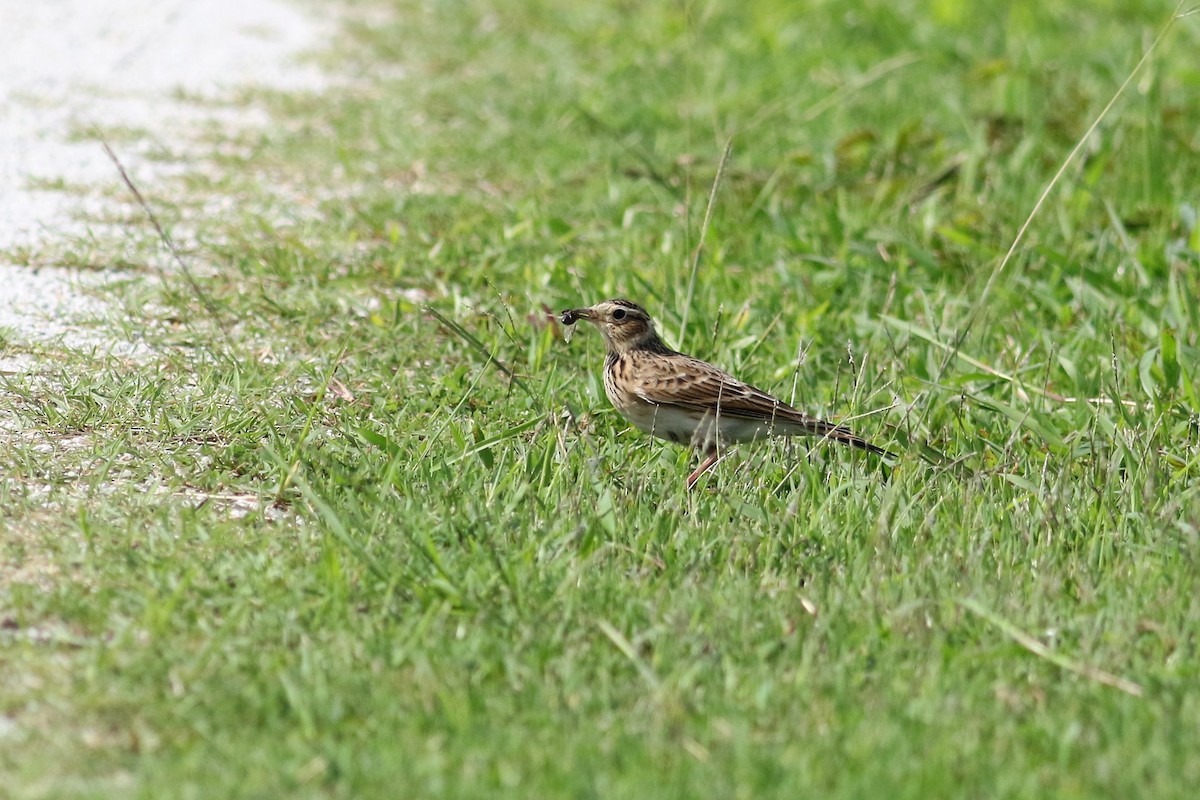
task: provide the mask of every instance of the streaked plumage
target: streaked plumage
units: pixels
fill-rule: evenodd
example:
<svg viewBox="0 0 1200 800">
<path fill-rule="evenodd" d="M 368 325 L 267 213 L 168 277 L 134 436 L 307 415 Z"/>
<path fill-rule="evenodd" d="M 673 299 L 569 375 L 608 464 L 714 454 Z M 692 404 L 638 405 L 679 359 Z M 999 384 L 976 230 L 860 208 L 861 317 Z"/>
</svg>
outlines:
<svg viewBox="0 0 1200 800">
<path fill-rule="evenodd" d="M 699 449 L 706 456 L 699 467 L 687 478 L 689 489 L 716 461 L 720 450 L 727 444 L 750 441 L 771 436 L 810 436 L 826 438 L 890 458 L 894 455 L 860 438 L 846 428 L 811 417 L 767 393 L 737 379 L 709 363 L 672 350 L 661 341 L 646 310 L 627 300 L 613 299 L 585 308 L 564 311 L 560 320 L 568 326 L 583 318 L 600 330 L 607 349 L 603 381 L 607 395 L 619 412 L 642 432 Z"/>
</svg>

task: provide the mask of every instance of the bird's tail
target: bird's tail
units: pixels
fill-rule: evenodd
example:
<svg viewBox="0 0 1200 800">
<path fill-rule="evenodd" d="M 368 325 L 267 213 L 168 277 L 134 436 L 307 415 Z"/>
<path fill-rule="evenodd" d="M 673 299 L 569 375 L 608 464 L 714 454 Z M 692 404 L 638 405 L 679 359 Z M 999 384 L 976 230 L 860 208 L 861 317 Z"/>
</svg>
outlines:
<svg viewBox="0 0 1200 800">
<path fill-rule="evenodd" d="M 813 419 L 811 434 L 822 439 L 827 439 L 860 449 L 888 459 L 898 459 L 897 455 L 873 444 L 855 434 L 847 427 Z"/>
</svg>

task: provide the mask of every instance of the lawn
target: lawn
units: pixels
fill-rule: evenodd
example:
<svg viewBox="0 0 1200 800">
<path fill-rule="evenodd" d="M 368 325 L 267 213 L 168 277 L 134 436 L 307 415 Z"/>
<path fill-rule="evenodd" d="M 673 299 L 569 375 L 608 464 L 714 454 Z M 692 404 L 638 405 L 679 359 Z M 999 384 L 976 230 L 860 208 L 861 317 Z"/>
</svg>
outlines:
<svg viewBox="0 0 1200 800">
<path fill-rule="evenodd" d="M 180 254 L 174 260 L 135 204 L 115 234 L 48 244 L 29 263 L 114 263 L 147 276 L 110 285 L 112 336 L 143 344 L 142 356 L 42 352 L 41 370 L 3 377 L 1 399 L 20 426 L 0 440 L 0 797 L 745 797 L 1191 797 L 1200 781 L 1200 166 L 1200 16 L 1173 19 L 1171 2 L 783 2 L 346 2 L 344 31 L 321 57 L 337 79 L 326 92 L 237 97 L 272 114 L 272 126 L 234 142 L 202 139 L 203 165 L 145 193 Z M 647 306 L 668 341 L 900 454 L 894 466 L 858 452 L 795 440 L 742 446 L 688 493 L 689 452 L 636 432 L 610 408 L 601 386 L 602 344 L 594 329 L 566 333 L 545 314 L 619 295 Z M 1086 133 L 1153 43 L 1154 50 L 1089 137 Z M 1062 165 L 1067 166 L 1012 253 L 1005 255 Z"/>
</svg>

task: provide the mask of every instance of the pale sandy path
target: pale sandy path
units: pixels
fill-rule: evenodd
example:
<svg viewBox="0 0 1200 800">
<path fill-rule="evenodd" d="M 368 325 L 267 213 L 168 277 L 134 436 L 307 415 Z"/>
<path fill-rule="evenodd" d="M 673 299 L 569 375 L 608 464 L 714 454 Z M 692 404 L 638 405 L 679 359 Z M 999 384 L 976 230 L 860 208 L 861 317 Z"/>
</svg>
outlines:
<svg viewBox="0 0 1200 800">
<path fill-rule="evenodd" d="M 148 130 L 151 140 L 174 141 L 184 129 L 216 111 L 178 100 L 180 94 L 220 97 L 243 85 L 289 88 L 317 87 L 321 80 L 316 68 L 301 64 L 297 55 L 318 47 L 330 26 L 314 13 L 321 6 L 277 0 L 0 0 L 0 248 L 34 244 L 86 231 L 77 214 L 86 201 L 78 193 L 46 190 L 47 184 L 115 184 L 118 176 L 95 141 L 78 141 L 77 134 L 95 124 Z M 51 268 L 33 270 L 8 264 L 0 255 L 0 325 L 15 340 L 38 341 L 53 339 L 67 346 L 97 347 L 95 336 L 75 331 L 71 321 L 95 311 L 95 303 L 75 289 L 80 281 L 96 280 L 98 276 Z M 136 149 L 121 154 L 142 181 L 152 181 L 159 168 L 138 160 Z"/>
</svg>

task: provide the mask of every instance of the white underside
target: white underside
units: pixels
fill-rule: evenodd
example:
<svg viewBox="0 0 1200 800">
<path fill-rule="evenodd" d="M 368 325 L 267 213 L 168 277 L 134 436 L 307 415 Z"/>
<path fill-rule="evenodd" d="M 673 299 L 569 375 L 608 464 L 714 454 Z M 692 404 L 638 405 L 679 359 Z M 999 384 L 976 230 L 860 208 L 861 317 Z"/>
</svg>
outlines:
<svg viewBox="0 0 1200 800">
<path fill-rule="evenodd" d="M 700 416 L 674 407 L 646 405 L 638 408 L 636 412 L 626 415 L 630 422 L 641 431 L 655 436 L 702 449 L 765 438 L 771 435 L 786 435 L 794 432 L 789 425 L 710 414 Z"/>
</svg>

